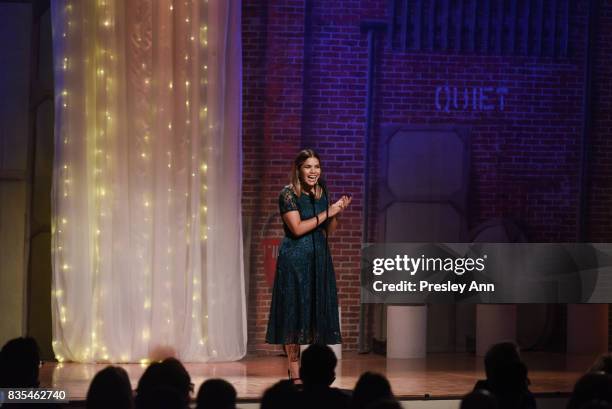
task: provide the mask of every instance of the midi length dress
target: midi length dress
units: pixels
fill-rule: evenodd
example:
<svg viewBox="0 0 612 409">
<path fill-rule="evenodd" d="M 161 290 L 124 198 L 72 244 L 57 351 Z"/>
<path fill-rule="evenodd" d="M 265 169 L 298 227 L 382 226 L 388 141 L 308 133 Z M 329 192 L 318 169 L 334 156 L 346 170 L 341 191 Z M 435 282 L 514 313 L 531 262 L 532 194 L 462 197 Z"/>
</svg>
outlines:
<svg viewBox="0 0 612 409">
<path fill-rule="evenodd" d="M 337 293 L 335 275 L 331 256 L 324 232 L 327 222 L 323 223 L 314 230 L 298 237 L 294 236 L 283 221 L 285 235 L 279 249 L 266 337 L 266 342 L 272 344 L 337 344 L 342 342 L 339 325 Z M 279 198 L 279 207 L 281 215 L 287 212 L 297 210 L 302 221 L 313 217 L 328 208 L 328 200 L 324 194 L 320 199 L 304 194 L 298 197 L 289 185 L 281 191 Z"/>
</svg>

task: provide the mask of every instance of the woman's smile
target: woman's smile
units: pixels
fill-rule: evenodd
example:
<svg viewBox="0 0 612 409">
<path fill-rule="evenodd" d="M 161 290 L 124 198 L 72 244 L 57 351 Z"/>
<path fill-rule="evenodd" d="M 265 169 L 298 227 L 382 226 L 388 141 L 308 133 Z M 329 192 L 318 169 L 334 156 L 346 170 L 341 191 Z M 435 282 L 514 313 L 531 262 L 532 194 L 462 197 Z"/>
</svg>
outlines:
<svg viewBox="0 0 612 409">
<path fill-rule="evenodd" d="M 305 186 L 304 186 L 308 191 L 316 185 L 321 174 L 321 168 L 318 159 L 311 157 L 306 160 L 302 165 L 299 170 L 300 174 L 300 179 Z"/>
</svg>

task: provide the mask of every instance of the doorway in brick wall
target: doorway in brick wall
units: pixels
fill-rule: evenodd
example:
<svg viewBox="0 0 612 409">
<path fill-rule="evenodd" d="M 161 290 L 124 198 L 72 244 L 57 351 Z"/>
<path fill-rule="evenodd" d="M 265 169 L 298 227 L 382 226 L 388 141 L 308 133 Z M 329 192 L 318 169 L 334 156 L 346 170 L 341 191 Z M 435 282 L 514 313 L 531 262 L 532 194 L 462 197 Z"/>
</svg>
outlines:
<svg viewBox="0 0 612 409">
<path fill-rule="evenodd" d="M 448 125 L 432 125 L 424 126 L 394 125 L 383 127 L 371 170 L 367 229 L 368 233 L 367 241 L 381 243 L 450 243 L 479 241 L 494 242 L 521 242 L 529 240 L 516 224 L 504 219 L 491 219 L 474 227 L 468 224 L 468 214 L 470 205 L 470 128 Z M 427 331 L 424 335 L 427 352 L 474 352 L 476 348 L 476 324 L 477 316 L 475 304 L 433 304 L 427 304 L 426 313 Z M 524 348 L 540 350 L 563 351 L 565 343 L 564 306 L 540 304 L 525 304 L 514 308 L 516 341 Z M 365 305 L 362 317 L 362 350 L 372 349 L 376 352 L 385 352 L 387 344 L 387 305 Z"/>
<path fill-rule="evenodd" d="M 470 162 L 470 146 L 469 129 L 453 125 L 427 126 L 392 125 L 383 127 L 372 174 L 369 230 L 372 234 L 368 241 L 389 243 L 410 242 L 465 242 L 469 239 L 467 217 Z M 427 352 L 453 351 L 469 349 L 470 339 L 474 339 L 474 305 L 430 304 L 427 308 Z M 386 344 L 387 323 L 386 314 L 387 308 L 383 305 L 367 306 L 365 332 L 374 346 Z"/>
</svg>

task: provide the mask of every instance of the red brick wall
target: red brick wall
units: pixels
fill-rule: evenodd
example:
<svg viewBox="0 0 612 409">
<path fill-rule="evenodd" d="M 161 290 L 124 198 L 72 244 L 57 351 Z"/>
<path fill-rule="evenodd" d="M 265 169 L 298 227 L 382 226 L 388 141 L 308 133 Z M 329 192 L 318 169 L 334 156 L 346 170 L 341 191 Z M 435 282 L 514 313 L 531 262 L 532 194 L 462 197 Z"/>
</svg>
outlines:
<svg viewBox="0 0 612 409">
<path fill-rule="evenodd" d="M 596 22 L 596 40 L 594 46 L 593 70 L 592 131 L 592 142 L 589 196 L 589 215 L 588 234 L 590 240 L 608 242 L 612 242 L 612 218 L 611 214 L 612 204 L 612 67 L 612 1 L 602 1 Z"/>
<path fill-rule="evenodd" d="M 277 350 L 264 342 L 271 291 L 264 277 L 261 241 L 264 237 L 283 237 L 278 210 L 278 194 L 287 181 L 289 166 L 299 147 L 301 134 L 302 88 L 304 20 L 304 5 L 302 1 L 267 2 L 255 1 L 243 1 L 243 208 L 245 221 L 253 233 L 250 259 L 248 313 L 249 352 L 267 352 Z"/>
<path fill-rule="evenodd" d="M 589 197 L 589 214 L 587 228 L 589 240 L 601 242 L 612 242 L 612 219 L 611 215 L 612 203 L 612 33 L 610 29 L 612 25 L 612 0 L 601 1 L 602 4 L 595 20 L 597 29 L 595 39 L 593 61 L 593 82 L 592 117 L 592 143 L 590 176 Z M 609 313 L 609 350 L 612 350 L 612 304 L 610 304 Z"/>
<path fill-rule="evenodd" d="M 471 226 L 492 217 L 509 217 L 524 223 L 528 237 L 533 241 L 571 241 L 575 239 L 577 195 L 578 156 L 577 143 L 580 137 L 581 127 L 582 64 L 578 61 L 570 61 L 560 64 L 550 63 L 534 58 L 426 55 L 408 55 L 400 57 L 386 53 L 382 61 L 389 68 L 381 74 L 381 88 L 394 89 L 389 102 L 384 99 L 377 109 L 379 123 L 435 124 L 446 123 L 469 126 L 471 133 L 471 168 L 469 205 Z M 444 113 L 433 110 L 435 87 L 446 83 L 461 90 L 477 87 L 508 87 L 509 93 L 505 99 L 505 111 Z M 392 102 L 398 94 L 400 103 Z"/>
<path fill-rule="evenodd" d="M 361 20 L 386 19 L 387 0 L 312 1 L 310 36 L 306 34 L 305 17 L 306 1 L 271 2 L 244 0 L 243 5 L 244 212 L 252 227 L 249 310 L 249 352 L 267 352 L 276 350 L 263 343 L 271 292 L 264 279 L 261 239 L 265 237 L 282 237 L 282 231 L 276 203 L 278 192 L 286 183 L 291 159 L 304 144 L 320 151 L 331 194 L 351 193 L 354 198 L 352 207 L 343 215 L 341 227 L 331 242 L 337 275 L 345 350 L 356 350 L 359 319 L 359 249 L 362 242 L 367 45 L 366 36 L 358 30 Z M 577 224 L 579 146 L 582 129 L 582 112 L 586 0 L 580 0 L 571 13 L 570 57 L 563 59 L 503 56 L 487 56 L 400 52 L 388 50 L 382 34 L 377 43 L 380 48 L 376 62 L 374 137 L 375 144 L 382 124 L 454 124 L 467 126 L 471 129 L 470 228 L 492 217 L 508 217 L 520 221 L 531 241 L 575 241 Z M 612 37 L 606 32 L 600 32 L 597 43 L 593 134 L 592 187 L 589 199 L 589 236 L 591 240 L 609 240 L 612 233 L 610 210 L 612 206 L 612 105 Z M 508 88 L 503 111 L 439 112 L 434 105 L 435 88 L 439 85 L 463 88 L 504 86 Z M 612 4 L 606 0 L 599 15 L 599 26 L 612 27 Z"/>
</svg>

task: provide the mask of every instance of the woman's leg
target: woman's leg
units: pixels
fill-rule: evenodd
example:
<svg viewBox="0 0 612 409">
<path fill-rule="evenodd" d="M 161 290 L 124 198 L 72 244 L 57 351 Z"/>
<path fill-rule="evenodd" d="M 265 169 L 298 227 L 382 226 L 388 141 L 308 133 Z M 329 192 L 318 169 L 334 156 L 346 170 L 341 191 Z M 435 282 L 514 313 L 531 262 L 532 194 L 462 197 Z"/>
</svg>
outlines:
<svg viewBox="0 0 612 409">
<path fill-rule="evenodd" d="M 299 360 L 300 346 L 297 344 L 286 344 L 285 347 L 287 353 L 289 366 L 289 374 L 291 379 L 299 379 Z"/>
</svg>

